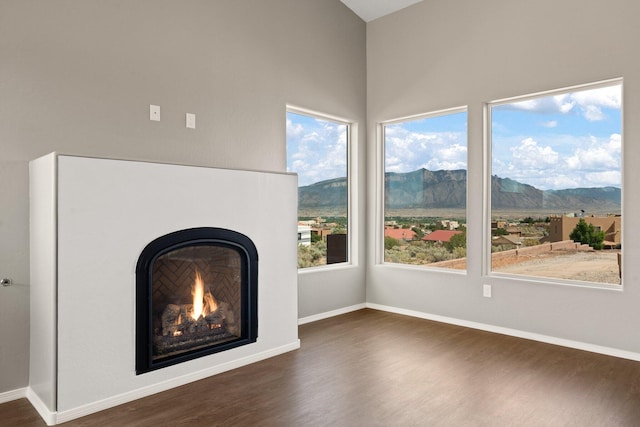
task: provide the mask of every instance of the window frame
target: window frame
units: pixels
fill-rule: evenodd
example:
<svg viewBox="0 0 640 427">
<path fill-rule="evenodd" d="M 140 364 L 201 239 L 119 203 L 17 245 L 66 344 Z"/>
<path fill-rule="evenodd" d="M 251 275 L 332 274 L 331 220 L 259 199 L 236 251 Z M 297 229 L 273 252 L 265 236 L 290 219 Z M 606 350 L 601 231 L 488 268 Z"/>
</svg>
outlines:
<svg viewBox="0 0 640 427">
<path fill-rule="evenodd" d="M 298 114 L 320 120 L 328 121 L 346 126 L 346 140 L 347 194 L 347 261 L 333 264 L 327 264 L 302 268 L 297 268 L 298 274 L 312 273 L 314 272 L 350 268 L 358 266 L 358 233 L 356 227 L 357 204 L 353 201 L 357 199 L 357 147 L 355 143 L 358 139 L 358 125 L 356 121 L 306 108 L 290 104 L 286 104 L 285 113 L 285 124 L 288 113 Z M 285 136 L 285 167 L 288 167 L 286 156 L 287 149 L 286 134 Z M 295 207 L 298 215 L 298 206 Z M 298 172 L 289 172 L 297 174 Z"/>
<path fill-rule="evenodd" d="M 491 179 L 493 172 L 492 107 L 541 98 L 608 87 L 620 86 L 621 96 L 620 114 L 621 118 L 620 128 L 621 132 L 621 161 L 620 165 L 621 181 L 621 204 L 620 208 L 621 216 L 621 229 L 624 230 L 624 194 L 625 190 L 624 173 L 624 82 L 622 77 L 582 84 L 493 100 L 485 102 L 483 106 L 483 165 L 484 169 L 483 178 L 483 203 L 482 270 L 481 275 L 483 279 L 506 279 L 530 283 L 537 283 L 555 285 L 624 291 L 624 261 L 621 266 L 620 284 L 613 284 L 601 282 L 592 282 L 541 276 L 522 275 L 492 271 L 491 231 L 492 211 Z M 621 245 L 625 234 L 621 233 Z"/>
<path fill-rule="evenodd" d="M 433 267 L 428 264 L 422 265 L 395 263 L 385 261 L 384 235 L 385 217 L 385 180 L 386 170 L 385 166 L 386 154 L 386 147 L 385 130 L 386 126 L 407 122 L 444 116 L 453 114 L 466 113 L 466 137 L 465 142 L 468 151 L 469 143 L 469 105 L 454 107 L 406 116 L 378 122 L 376 127 L 377 155 L 376 181 L 375 222 L 376 226 L 375 241 L 375 265 L 422 271 L 433 271 L 451 274 L 468 275 L 468 266 L 463 270 L 440 267 Z M 469 158 L 467 153 L 467 170 L 465 209 L 465 216 L 468 220 L 469 188 Z M 467 250 L 469 239 L 469 233 L 467 229 Z"/>
</svg>

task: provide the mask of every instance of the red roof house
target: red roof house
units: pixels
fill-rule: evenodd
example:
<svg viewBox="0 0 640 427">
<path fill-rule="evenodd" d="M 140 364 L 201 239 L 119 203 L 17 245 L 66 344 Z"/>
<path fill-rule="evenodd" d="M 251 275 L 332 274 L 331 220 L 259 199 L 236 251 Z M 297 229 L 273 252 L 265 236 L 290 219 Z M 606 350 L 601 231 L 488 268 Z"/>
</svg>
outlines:
<svg viewBox="0 0 640 427">
<path fill-rule="evenodd" d="M 425 236 L 422 240 L 427 241 L 431 241 L 443 243 L 444 242 L 449 242 L 452 236 L 463 233 L 461 231 L 439 230 L 437 230 Z"/>
<path fill-rule="evenodd" d="M 391 237 L 398 240 L 407 240 L 407 241 L 415 239 L 416 234 L 413 230 L 407 229 L 400 229 L 388 228 L 384 230 L 384 237 Z"/>
</svg>

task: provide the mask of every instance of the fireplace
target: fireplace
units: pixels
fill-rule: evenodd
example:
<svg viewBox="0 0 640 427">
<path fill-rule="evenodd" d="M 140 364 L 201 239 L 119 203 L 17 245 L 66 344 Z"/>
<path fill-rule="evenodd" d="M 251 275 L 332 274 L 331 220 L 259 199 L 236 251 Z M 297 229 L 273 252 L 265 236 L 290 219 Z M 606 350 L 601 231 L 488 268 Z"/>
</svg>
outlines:
<svg viewBox="0 0 640 427">
<path fill-rule="evenodd" d="M 51 154 L 30 162 L 30 267 L 31 287 L 29 400 L 50 426 L 291 351 L 299 348 L 296 225 L 296 175 Z M 192 313 L 195 281 L 202 282 L 202 316 L 174 325 L 169 321 Z M 162 316 L 170 305 L 165 317 L 166 332 L 163 336 Z"/>
<path fill-rule="evenodd" d="M 221 228 L 204 227 L 181 230 L 156 238 L 145 247 L 138 260 L 136 271 L 136 374 L 140 374 L 229 349 L 255 342 L 257 338 L 257 275 L 258 260 L 256 247 L 248 237 L 235 231 Z"/>
</svg>

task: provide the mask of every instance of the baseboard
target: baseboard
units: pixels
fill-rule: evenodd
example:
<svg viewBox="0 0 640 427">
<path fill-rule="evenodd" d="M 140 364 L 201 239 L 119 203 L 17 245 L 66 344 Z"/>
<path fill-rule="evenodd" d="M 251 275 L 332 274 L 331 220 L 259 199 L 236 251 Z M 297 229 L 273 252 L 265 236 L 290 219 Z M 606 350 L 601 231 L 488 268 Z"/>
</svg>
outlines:
<svg viewBox="0 0 640 427">
<path fill-rule="evenodd" d="M 27 396 L 32 404 L 39 413 L 48 426 L 66 422 L 148 396 L 174 388 L 237 368 L 267 359 L 300 348 L 300 339 L 295 342 L 213 367 L 149 386 L 138 389 L 65 411 L 51 413 L 35 394 L 27 392 Z"/>
<path fill-rule="evenodd" d="M 29 387 L 26 393 L 26 397 L 42 418 L 48 426 L 56 425 L 56 417 L 57 413 L 50 411 L 46 404 L 42 401 L 38 395 Z"/>
<path fill-rule="evenodd" d="M 0 393 L 0 404 L 23 398 L 25 398 L 27 394 L 27 387 Z"/>
<path fill-rule="evenodd" d="M 298 325 L 302 325 L 308 323 L 348 313 L 354 311 L 360 310 L 366 308 L 366 303 L 355 305 L 334 310 L 298 319 Z"/>
<path fill-rule="evenodd" d="M 631 352 L 629 351 L 570 340 L 528 332 L 470 321 L 399 308 L 371 303 L 367 303 L 365 307 L 377 310 L 389 312 L 445 323 L 516 337 L 586 351 L 636 361 L 640 361 L 640 353 Z"/>
</svg>

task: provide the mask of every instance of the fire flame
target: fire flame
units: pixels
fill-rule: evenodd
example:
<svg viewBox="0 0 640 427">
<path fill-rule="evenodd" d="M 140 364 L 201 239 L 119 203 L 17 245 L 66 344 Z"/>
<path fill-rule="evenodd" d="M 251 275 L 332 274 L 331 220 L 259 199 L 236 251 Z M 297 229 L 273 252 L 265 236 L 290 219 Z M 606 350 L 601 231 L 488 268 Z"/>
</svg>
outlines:
<svg viewBox="0 0 640 427">
<path fill-rule="evenodd" d="M 204 283 L 199 272 L 196 271 L 196 276 L 192 292 L 193 300 L 193 309 L 191 316 L 194 320 L 198 320 L 200 317 L 204 317 L 217 310 L 218 306 L 217 302 L 213 296 L 208 290 L 205 294 L 204 287 Z"/>
</svg>

